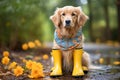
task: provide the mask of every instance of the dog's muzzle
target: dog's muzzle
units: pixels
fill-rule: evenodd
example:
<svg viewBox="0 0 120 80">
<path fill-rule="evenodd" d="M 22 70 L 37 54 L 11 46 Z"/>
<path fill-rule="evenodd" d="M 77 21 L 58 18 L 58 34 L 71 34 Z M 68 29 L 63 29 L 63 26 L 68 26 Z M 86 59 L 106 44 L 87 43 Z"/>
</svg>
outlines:
<svg viewBox="0 0 120 80">
<path fill-rule="evenodd" d="M 66 20 L 65 23 L 65 27 L 70 27 L 71 23 L 71 20 Z"/>
</svg>

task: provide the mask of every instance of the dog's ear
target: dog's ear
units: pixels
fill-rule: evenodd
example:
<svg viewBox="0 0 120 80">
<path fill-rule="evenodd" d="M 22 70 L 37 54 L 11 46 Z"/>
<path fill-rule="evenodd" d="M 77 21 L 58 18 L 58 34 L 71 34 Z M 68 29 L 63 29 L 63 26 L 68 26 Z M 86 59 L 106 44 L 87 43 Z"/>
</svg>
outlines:
<svg viewBox="0 0 120 80">
<path fill-rule="evenodd" d="M 59 9 L 58 7 L 52 16 L 50 16 L 50 18 L 54 24 L 56 26 L 54 27 L 58 27 L 56 28 L 60 27 L 60 13 L 59 15 L 60 11 L 60 7 Z"/>
<path fill-rule="evenodd" d="M 79 27 L 84 25 L 88 19 L 89 19 L 87 15 L 84 14 L 81 7 L 77 7 L 78 12 L 79 10 L 78 21 L 77 20 L 78 24 Z"/>
</svg>

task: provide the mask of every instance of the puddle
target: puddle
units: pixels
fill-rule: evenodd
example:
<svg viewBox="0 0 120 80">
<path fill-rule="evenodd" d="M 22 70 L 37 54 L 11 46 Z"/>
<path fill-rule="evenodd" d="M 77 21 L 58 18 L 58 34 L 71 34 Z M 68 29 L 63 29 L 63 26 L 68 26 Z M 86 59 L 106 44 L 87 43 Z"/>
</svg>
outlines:
<svg viewBox="0 0 120 80">
<path fill-rule="evenodd" d="M 87 75 L 86 73 L 82 78 L 75 78 L 70 75 L 65 75 L 61 77 L 52 78 L 48 76 L 45 77 L 46 80 L 50 80 L 48 79 L 53 80 L 120 80 L 120 51 L 113 51 L 109 50 L 111 51 L 97 51 L 97 52 L 95 51 L 92 53 L 89 54 L 93 57 L 90 58 L 94 60 L 92 60 L 93 65 L 95 65 L 101 67 L 100 69 L 96 69 L 92 70 L 89 71 Z M 103 53 L 104 52 L 106 53 Z"/>
</svg>

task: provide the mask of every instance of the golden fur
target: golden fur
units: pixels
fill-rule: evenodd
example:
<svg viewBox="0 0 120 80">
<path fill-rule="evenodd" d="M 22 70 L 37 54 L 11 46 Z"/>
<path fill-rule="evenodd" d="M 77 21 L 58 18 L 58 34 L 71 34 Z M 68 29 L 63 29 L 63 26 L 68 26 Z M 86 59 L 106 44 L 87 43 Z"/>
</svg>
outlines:
<svg viewBox="0 0 120 80">
<path fill-rule="evenodd" d="M 89 17 L 85 15 L 82 11 L 80 7 L 66 6 L 62 8 L 57 8 L 57 9 L 54 14 L 54 16 L 53 14 L 50 18 L 54 24 L 57 30 L 59 30 L 61 36 L 68 38 L 70 38 L 74 37 L 77 31 L 77 29 L 78 31 L 80 27 L 81 29 L 83 25 L 84 25 L 88 18 Z M 73 61 L 72 57 L 73 59 L 72 55 L 74 54 L 72 54 L 74 49 L 70 50 L 68 50 L 64 51 L 63 49 L 62 54 L 63 66 L 63 70 L 68 72 L 70 71 L 71 73 L 73 66 Z M 82 64 L 85 66 L 89 68 L 90 62 L 90 58 L 88 53 L 84 52 L 82 60 Z M 53 48 L 54 49 L 61 49 L 61 47 L 57 45 L 57 44 L 54 39 Z M 71 22 L 69 26 L 67 26 L 68 27 L 70 28 L 66 28 L 66 25 L 65 21 L 67 20 L 71 20 L 69 21 Z M 78 47 L 76 48 L 81 48 L 83 44 L 83 39 L 82 41 Z"/>
</svg>

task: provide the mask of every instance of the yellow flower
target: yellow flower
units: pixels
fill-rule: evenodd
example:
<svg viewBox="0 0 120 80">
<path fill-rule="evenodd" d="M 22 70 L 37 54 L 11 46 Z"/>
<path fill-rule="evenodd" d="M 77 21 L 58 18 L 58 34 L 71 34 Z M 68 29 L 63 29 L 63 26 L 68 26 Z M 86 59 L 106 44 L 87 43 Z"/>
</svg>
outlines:
<svg viewBox="0 0 120 80">
<path fill-rule="evenodd" d="M 46 54 L 44 54 L 43 57 L 44 60 L 46 60 L 50 57 Z"/>
<path fill-rule="evenodd" d="M 35 78 L 44 77 L 43 70 L 43 65 L 40 63 L 38 63 L 34 61 L 32 63 L 31 71 L 30 75 L 27 76 L 30 78 Z"/>
<path fill-rule="evenodd" d="M 17 66 L 13 71 L 14 71 L 14 75 L 17 76 L 18 76 L 22 75 L 24 70 L 21 66 Z"/>
<path fill-rule="evenodd" d="M 29 60 L 29 61 L 26 62 L 26 67 L 31 70 L 30 76 L 29 74 L 28 77 L 30 78 L 35 78 L 44 77 L 43 70 L 43 65 L 40 63 L 38 63 L 34 61 Z"/>
<path fill-rule="evenodd" d="M 31 42 L 28 42 L 29 49 L 30 48 L 34 48 L 35 46 L 35 44 L 34 43 L 30 41 Z"/>
<path fill-rule="evenodd" d="M 43 69 L 43 65 L 41 63 L 33 62 L 32 69 L 35 68 Z"/>
<path fill-rule="evenodd" d="M 104 62 L 104 58 L 100 58 L 99 61 L 100 65 L 101 64 Z"/>
<path fill-rule="evenodd" d="M 113 64 L 116 65 L 120 65 L 120 61 L 114 61 Z"/>
<path fill-rule="evenodd" d="M 16 62 L 12 62 L 9 66 L 8 68 L 9 70 L 15 68 L 17 64 Z"/>
<path fill-rule="evenodd" d="M 34 41 L 37 46 L 40 47 L 41 47 L 41 44 L 39 40 L 36 40 Z"/>
<path fill-rule="evenodd" d="M 30 78 L 35 78 L 44 77 L 43 70 L 43 69 L 36 66 L 37 67 L 34 66 L 31 71 L 31 74 L 27 76 Z"/>
<path fill-rule="evenodd" d="M 26 62 L 26 68 L 31 69 L 32 69 L 33 61 L 30 60 Z"/>
<path fill-rule="evenodd" d="M 2 60 L 2 64 L 8 65 L 7 64 L 9 63 L 10 59 L 7 57 L 3 57 Z"/>
<path fill-rule="evenodd" d="M 3 54 L 4 57 L 8 57 L 9 56 L 9 52 L 8 51 L 4 51 Z"/>
<path fill-rule="evenodd" d="M 23 51 L 24 50 L 27 50 L 28 48 L 28 46 L 25 42 L 22 46 Z"/>
</svg>

